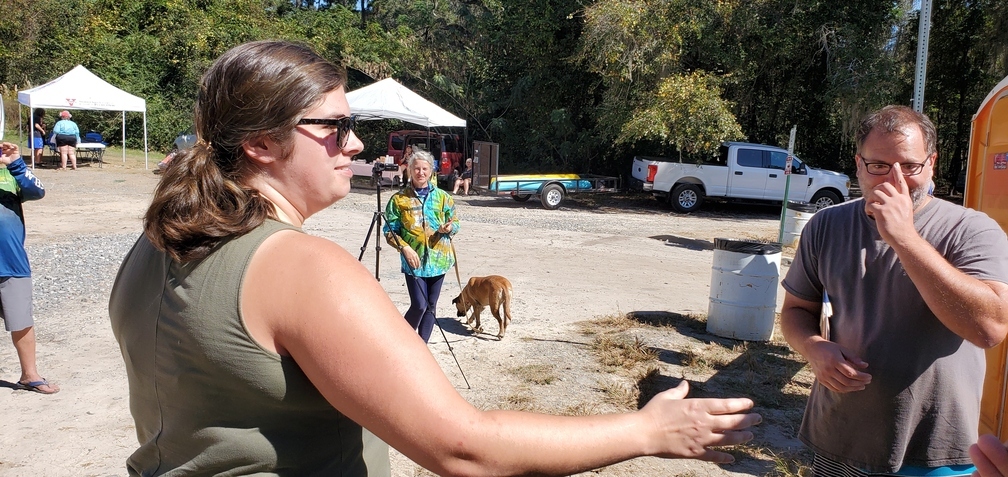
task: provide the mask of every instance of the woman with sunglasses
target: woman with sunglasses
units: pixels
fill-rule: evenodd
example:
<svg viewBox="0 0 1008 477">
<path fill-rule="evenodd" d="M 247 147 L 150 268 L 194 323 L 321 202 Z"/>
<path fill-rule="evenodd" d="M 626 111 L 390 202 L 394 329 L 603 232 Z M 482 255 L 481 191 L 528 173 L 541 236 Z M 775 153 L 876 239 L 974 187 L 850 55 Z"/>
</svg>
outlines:
<svg viewBox="0 0 1008 477">
<path fill-rule="evenodd" d="M 353 123 L 344 93 L 345 73 L 306 47 L 284 42 L 265 41 L 243 44 L 223 54 L 202 77 L 195 113 L 197 145 L 177 156 L 178 166 L 166 170 L 146 215 L 144 232 L 123 261 L 110 297 L 109 316 L 126 365 L 131 407 L 140 446 L 126 461 L 130 475 L 390 475 L 387 442 L 415 462 L 440 475 L 570 474 L 643 455 L 687 457 L 730 463 L 731 455 L 710 448 L 747 442 L 760 416 L 744 413 L 754 404 L 748 399 L 685 399 L 686 384 L 659 394 L 638 412 L 600 416 L 563 417 L 508 411 L 482 411 L 459 396 L 421 339 L 411 330 L 378 282 L 349 252 L 328 240 L 303 233 L 303 221 L 346 195 L 350 187 L 350 161 L 364 147 L 352 132 Z"/>
</svg>

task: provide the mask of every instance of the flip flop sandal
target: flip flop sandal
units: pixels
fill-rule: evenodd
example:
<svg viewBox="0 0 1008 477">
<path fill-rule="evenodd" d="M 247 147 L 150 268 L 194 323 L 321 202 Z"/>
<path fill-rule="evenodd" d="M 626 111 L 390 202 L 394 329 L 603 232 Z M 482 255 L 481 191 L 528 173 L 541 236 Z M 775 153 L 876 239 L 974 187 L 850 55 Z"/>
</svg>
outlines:
<svg viewBox="0 0 1008 477">
<path fill-rule="evenodd" d="M 35 392 L 42 394 L 54 394 L 58 392 L 58 388 L 54 388 L 47 380 L 43 378 L 42 380 L 29 382 L 28 383 L 20 382 L 17 383 L 19 389 L 24 390 Z M 45 386 L 56 390 L 46 391 L 40 387 Z"/>
</svg>

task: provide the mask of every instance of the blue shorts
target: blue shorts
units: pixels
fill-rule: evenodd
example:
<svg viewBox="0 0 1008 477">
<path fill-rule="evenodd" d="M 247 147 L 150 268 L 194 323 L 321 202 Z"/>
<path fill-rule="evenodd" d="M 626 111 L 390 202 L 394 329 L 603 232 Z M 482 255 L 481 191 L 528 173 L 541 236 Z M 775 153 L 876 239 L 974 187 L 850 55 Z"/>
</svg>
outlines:
<svg viewBox="0 0 1008 477">
<path fill-rule="evenodd" d="M 4 321 L 6 332 L 20 331 L 33 326 L 32 309 L 32 277 L 2 277 L 0 281 L 0 318 Z"/>
<path fill-rule="evenodd" d="M 43 149 L 44 145 L 43 138 L 39 137 L 35 136 L 37 137 L 33 137 L 33 148 L 36 149 Z"/>
</svg>

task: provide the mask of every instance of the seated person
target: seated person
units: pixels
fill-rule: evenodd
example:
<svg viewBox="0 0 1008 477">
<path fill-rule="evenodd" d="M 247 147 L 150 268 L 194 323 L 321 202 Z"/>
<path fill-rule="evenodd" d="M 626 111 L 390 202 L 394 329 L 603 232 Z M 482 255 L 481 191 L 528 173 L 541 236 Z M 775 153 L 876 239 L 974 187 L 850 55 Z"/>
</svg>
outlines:
<svg viewBox="0 0 1008 477">
<path fill-rule="evenodd" d="M 457 194 L 460 187 L 462 188 L 464 195 L 469 195 L 469 191 L 472 179 L 472 158 L 467 158 L 463 164 L 457 169 L 457 173 L 455 177 L 452 195 Z"/>
<path fill-rule="evenodd" d="M 402 155 L 399 159 L 399 169 L 400 183 L 404 185 L 408 183 L 408 167 L 407 167 L 409 158 L 412 154 L 412 146 L 407 145 L 404 150 Z"/>
</svg>

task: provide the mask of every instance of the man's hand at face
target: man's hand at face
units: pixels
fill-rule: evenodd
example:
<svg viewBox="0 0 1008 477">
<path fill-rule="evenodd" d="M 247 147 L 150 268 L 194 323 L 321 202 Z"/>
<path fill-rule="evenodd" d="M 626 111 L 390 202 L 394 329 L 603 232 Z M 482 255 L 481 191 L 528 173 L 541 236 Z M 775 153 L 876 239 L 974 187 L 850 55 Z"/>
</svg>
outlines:
<svg viewBox="0 0 1008 477">
<path fill-rule="evenodd" d="M 865 194 L 865 210 L 867 215 L 874 218 L 879 232 L 885 242 L 891 245 L 904 238 L 912 236 L 918 236 L 913 221 L 914 206 L 909 187 L 906 182 L 899 163 L 894 163 L 891 168 L 888 180 L 876 186 Z"/>
</svg>

